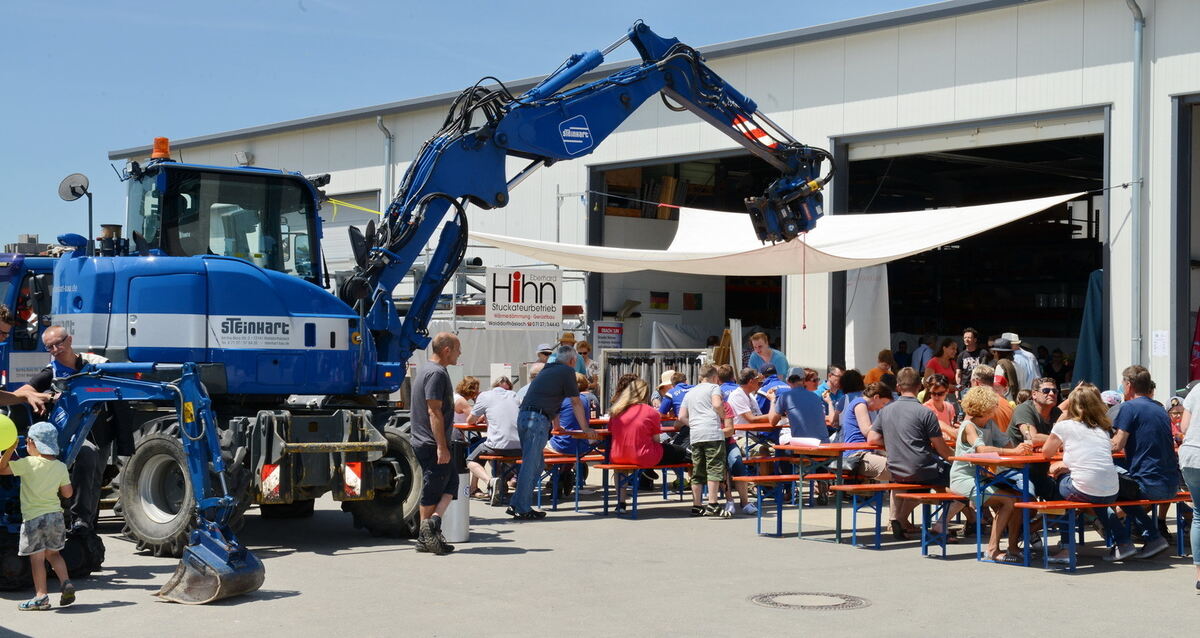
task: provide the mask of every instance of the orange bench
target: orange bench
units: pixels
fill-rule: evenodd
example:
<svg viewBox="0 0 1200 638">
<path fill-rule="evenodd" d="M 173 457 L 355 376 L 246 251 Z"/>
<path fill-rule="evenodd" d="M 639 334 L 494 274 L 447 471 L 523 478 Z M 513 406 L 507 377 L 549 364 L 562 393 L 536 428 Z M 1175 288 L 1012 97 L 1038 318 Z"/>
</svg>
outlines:
<svg viewBox="0 0 1200 638">
<path fill-rule="evenodd" d="M 928 548 L 930 544 L 938 544 L 942 550 L 942 557 L 946 557 L 949 534 L 948 526 L 950 506 L 955 503 L 966 503 L 969 499 L 965 496 L 951 491 L 926 493 L 900 493 L 895 495 L 897 499 L 902 499 L 916 502 L 922 506 L 922 519 L 921 552 L 922 556 L 928 556 Z M 943 531 L 939 533 L 933 530 L 934 521 L 940 521 Z"/>
<path fill-rule="evenodd" d="M 675 470 L 676 474 L 682 483 L 683 471 L 692 467 L 691 463 L 672 464 L 641 467 L 636 465 L 626 464 L 600 463 L 594 467 L 603 470 L 603 514 L 607 516 L 609 509 L 609 471 L 614 472 L 616 490 L 619 495 L 623 488 L 631 487 L 633 496 L 629 515 L 633 519 L 637 519 L 638 488 L 642 472 L 648 470 Z M 662 475 L 664 500 L 669 499 L 667 472 L 663 471 Z M 620 517 L 622 504 L 618 501 L 617 516 Z M 682 500 L 683 492 L 681 488 L 680 493 L 680 500 Z"/>
<path fill-rule="evenodd" d="M 857 514 L 860 509 L 873 509 L 875 516 L 875 534 L 874 549 L 879 549 L 881 545 L 882 527 L 883 494 L 894 491 L 917 490 L 929 490 L 930 486 L 917 484 L 891 483 L 864 483 L 860 484 L 830 486 L 831 491 L 850 494 L 852 498 L 852 533 L 851 540 L 852 544 L 857 545 Z M 860 503 L 860 496 L 865 494 L 870 495 Z"/>
<path fill-rule="evenodd" d="M 1068 552 L 1068 571 L 1075 571 L 1077 564 L 1077 555 L 1076 530 L 1080 530 L 1076 514 L 1077 511 L 1113 507 L 1139 506 L 1148 508 L 1152 517 L 1157 520 L 1156 505 L 1189 503 L 1192 499 L 1188 492 L 1180 492 L 1175 496 L 1167 499 L 1120 501 L 1104 504 L 1060 500 L 1056 501 L 1033 501 L 1016 503 L 1015 507 L 1021 510 L 1041 515 L 1043 519 L 1043 562 L 1046 569 L 1050 568 L 1050 554 L 1048 541 L 1049 529 L 1052 525 L 1062 529 Z M 1177 551 L 1179 555 L 1184 555 L 1184 517 L 1181 507 L 1176 507 L 1176 523 Z M 1128 519 L 1124 524 L 1133 524 Z"/>
<path fill-rule="evenodd" d="M 756 487 L 757 509 L 757 518 L 756 533 L 762 535 L 763 497 L 764 488 L 771 485 L 775 492 L 777 532 L 773 536 L 782 537 L 782 508 L 784 499 L 781 488 L 785 485 L 792 485 L 794 490 L 795 483 L 801 478 L 796 474 L 786 474 L 784 475 L 766 475 L 733 477 L 733 481 L 741 483 L 752 484 Z"/>
</svg>

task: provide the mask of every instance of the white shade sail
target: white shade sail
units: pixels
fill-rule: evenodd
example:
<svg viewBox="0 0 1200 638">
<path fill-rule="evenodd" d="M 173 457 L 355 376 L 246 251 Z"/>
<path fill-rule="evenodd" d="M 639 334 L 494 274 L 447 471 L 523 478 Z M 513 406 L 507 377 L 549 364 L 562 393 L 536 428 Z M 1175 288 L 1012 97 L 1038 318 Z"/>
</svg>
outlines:
<svg viewBox="0 0 1200 638">
<path fill-rule="evenodd" d="M 966 207 L 891 213 L 834 215 L 821 218 L 813 230 L 794 241 L 770 245 L 759 243 L 747 215 L 681 207 L 676 236 L 667 250 L 632 249 L 560 243 L 475 232 L 469 233 L 472 240 L 563 267 L 602 273 L 617 273 L 650 270 L 710 275 L 749 272 L 758 275 L 786 275 L 845 271 L 884 263 L 952 243 L 1017 220 L 1078 197 L 1085 193 L 1074 193 L 1034 199 Z"/>
</svg>

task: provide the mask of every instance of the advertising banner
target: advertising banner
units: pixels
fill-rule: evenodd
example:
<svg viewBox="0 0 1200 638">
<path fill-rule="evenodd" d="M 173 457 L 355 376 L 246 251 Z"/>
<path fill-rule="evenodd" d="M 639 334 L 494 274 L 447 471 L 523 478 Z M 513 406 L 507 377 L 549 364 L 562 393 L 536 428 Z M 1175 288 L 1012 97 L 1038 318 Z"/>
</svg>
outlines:
<svg viewBox="0 0 1200 638">
<path fill-rule="evenodd" d="M 485 319 L 487 328 L 504 330 L 539 329 L 560 330 L 562 321 L 562 300 L 563 286 L 561 269 L 517 269 L 488 267 L 486 271 L 486 302 Z"/>
</svg>

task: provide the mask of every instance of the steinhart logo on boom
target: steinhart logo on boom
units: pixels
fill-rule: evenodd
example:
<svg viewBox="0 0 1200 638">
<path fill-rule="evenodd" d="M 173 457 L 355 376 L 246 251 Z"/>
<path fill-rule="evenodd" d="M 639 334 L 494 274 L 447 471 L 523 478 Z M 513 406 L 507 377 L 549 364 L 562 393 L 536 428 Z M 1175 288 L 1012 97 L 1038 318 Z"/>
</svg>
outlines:
<svg viewBox="0 0 1200 638">
<path fill-rule="evenodd" d="M 264 321 L 244 320 L 235 316 L 221 321 L 221 334 L 241 334 L 288 335 L 290 331 L 290 323 L 285 321 Z"/>
</svg>

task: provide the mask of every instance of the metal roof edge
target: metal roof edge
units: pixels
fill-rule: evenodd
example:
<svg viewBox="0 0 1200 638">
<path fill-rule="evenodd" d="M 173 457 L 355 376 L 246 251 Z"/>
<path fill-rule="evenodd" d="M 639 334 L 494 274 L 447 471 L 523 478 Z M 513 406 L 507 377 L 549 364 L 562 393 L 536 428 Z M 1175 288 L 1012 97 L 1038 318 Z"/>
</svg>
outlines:
<svg viewBox="0 0 1200 638">
<path fill-rule="evenodd" d="M 705 58 L 713 59 L 898 26 L 1042 1 L 1038 0 L 946 0 L 940 2 L 868 16 L 732 41 L 698 48 Z M 449 104 L 461 91 L 453 91 L 394 102 L 199 136 L 172 141 L 172 148 L 185 148 L 233 141 L 246 138 L 283 133 L 315 126 L 328 126 L 371 117 L 392 115 Z M 142 145 L 108 152 L 108 160 L 132 159 L 149 156 L 151 145 Z M 635 59 L 603 65 L 580 79 L 588 82 L 634 64 Z M 504 84 L 515 93 L 531 88 L 547 76 L 541 75 Z"/>
</svg>

